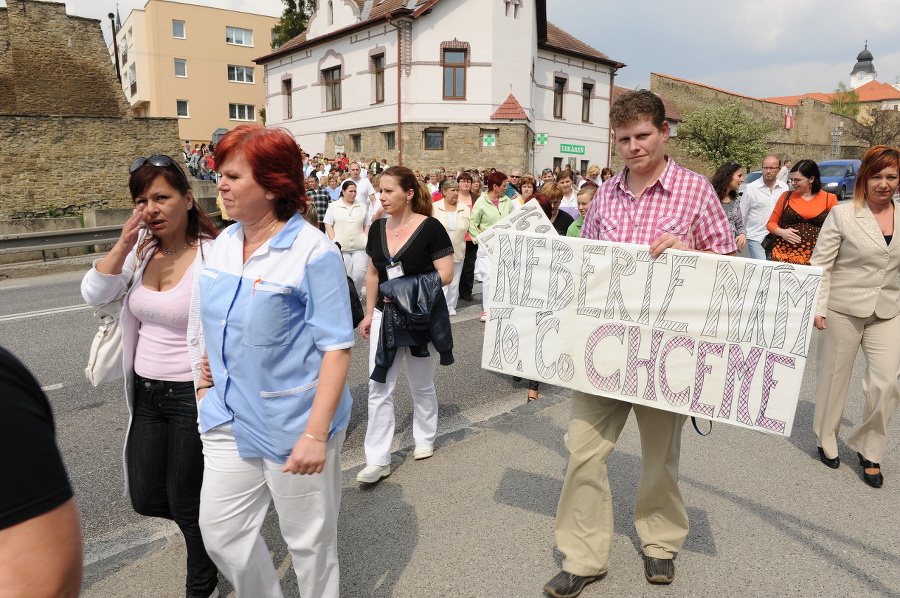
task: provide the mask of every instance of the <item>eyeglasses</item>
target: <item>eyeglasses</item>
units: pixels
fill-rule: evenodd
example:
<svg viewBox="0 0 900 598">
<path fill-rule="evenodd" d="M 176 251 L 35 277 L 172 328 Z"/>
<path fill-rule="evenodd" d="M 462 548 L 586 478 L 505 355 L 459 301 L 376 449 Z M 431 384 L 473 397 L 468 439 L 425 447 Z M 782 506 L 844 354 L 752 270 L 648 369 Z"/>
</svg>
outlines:
<svg viewBox="0 0 900 598">
<path fill-rule="evenodd" d="M 156 167 L 174 167 L 187 182 L 187 178 L 184 172 L 169 155 L 154 155 L 149 157 L 141 157 L 133 161 L 129 169 L 129 173 L 132 174 L 137 170 L 146 164 L 149 164 Z"/>
</svg>

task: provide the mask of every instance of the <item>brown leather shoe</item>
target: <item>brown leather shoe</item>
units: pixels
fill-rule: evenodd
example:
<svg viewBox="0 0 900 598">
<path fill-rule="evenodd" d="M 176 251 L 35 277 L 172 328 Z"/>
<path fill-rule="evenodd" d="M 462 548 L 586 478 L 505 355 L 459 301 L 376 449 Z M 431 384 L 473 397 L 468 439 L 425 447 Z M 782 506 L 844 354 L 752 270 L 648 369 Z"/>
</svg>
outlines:
<svg viewBox="0 0 900 598">
<path fill-rule="evenodd" d="M 671 559 L 663 559 L 651 557 L 643 555 L 645 574 L 647 581 L 652 584 L 672 584 L 675 574 L 674 561 Z"/>
<path fill-rule="evenodd" d="M 555 598 L 574 598 L 580 594 L 585 586 L 603 578 L 605 574 L 593 576 L 578 576 L 565 571 L 561 571 L 543 587 L 543 591 Z"/>
</svg>

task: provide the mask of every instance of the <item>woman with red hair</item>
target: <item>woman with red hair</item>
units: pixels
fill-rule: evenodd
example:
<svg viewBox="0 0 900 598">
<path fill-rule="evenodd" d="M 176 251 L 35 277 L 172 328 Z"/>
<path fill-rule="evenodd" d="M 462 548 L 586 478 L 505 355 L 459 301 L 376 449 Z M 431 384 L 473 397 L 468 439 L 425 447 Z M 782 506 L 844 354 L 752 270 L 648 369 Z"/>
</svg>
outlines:
<svg viewBox="0 0 900 598">
<path fill-rule="evenodd" d="M 838 436 L 853 366 L 860 346 L 866 358 L 866 369 L 862 379 L 862 389 L 866 399 L 859 427 L 845 440 L 846 445 L 856 451 L 864 482 L 877 489 L 884 483 L 880 463 L 885 452 L 887 431 L 892 416 L 900 402 L 897 374 L 900 363 L 900 282 L 900 253 L 894 240 L 900 221 L 900 212 L 892 198 L 900 184 L 900 148 L 876 145 L 865 153 L 857 176 L 852 202 L 841 203 L 830 210 L 819 233 L 810 263 L 823 269 L 814 325 L 819 330 L 816 404 L 813 427 L 817 440 L 819 458 L 827 467 L 836 468 L 840 465 Z"/>
<path fill-rule="evenodd" d="M 259 529 L 273 500 L 303 596 L 338 597 L 337 519 L 341 492 L 340 454 L 352 401 L 346 382 L 354 336 L 343 262 L 337 247 L 300 215 L 306 203 L 301 153 L 288 131 L 243 124 L 224 136 L 217 148 L 221 178 L 217 186 L 229 215 L 237 222 L 222 233 L 208 255 L 201 277 L 201 313 L 211 374 L 201 379 L 199 420 L 206 470 L 201 494 L 200 527 L 210 555 L 241 597 L 281 597 L 280 582 Z"/>
</svg>

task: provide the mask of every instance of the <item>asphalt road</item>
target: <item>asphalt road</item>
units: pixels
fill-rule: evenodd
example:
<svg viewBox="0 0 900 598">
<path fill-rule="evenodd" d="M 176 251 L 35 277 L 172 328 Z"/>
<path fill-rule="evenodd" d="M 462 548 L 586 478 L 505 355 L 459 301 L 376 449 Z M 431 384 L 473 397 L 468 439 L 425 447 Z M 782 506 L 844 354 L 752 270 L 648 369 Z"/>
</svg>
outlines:
<svg viewBox="0 0 900 598">
<path fill-rule="evenodd" d="M 343 456 L 344 479 L 339 531 L 342 596 L 407 598 L 534 597 L 562 563 L 553 538 L 554 515 L 566 464 L 563 436 L 568 418 L 568 391 L 553 387 L 542 389 L 542 400 L 525 406 L 523 384 L 479 368 L 481 336 L 480 305 L 466 305 L 454 320 L 457 365 L 437 370 L 441 413 L 436 456 L 421 462 L 411 460 L 409 396 L 399 387 L 397 445 L 392 476 L 369 488 L 352 481 L 362 462 L 361 444 L 364 431 L 366 342 L 359 340 L 349 382 L 356 400 Z M 862 483 L 854 453 L 841 443 L 842 467 L 832 471 L 817 461 L 812 426 L 815 374 L 815 333 L 792 436 L 784 438 L 720 424 L 705 438 L 685 427 L 681 464 L 681 486 L 691 519 L 691 532 L 677 560 L 676 583 L 663 588 L 645 583 L 633 521 L 634 494 L 640 469 L 640 442 L 633 419 L 629 421 L 610 460 L 610 480 L 615 508 L 615 534 L 609 576 L 585 589 L 584 597 L 616 596 L 681 597 L 805 596 L 900 597 L 900 526 L 897 421 L 892 424 L 884 462 L 885 486 L 877 491 Z M 86 551 L 85 598 L 145 596 L 176 598 L 183 593 L 184 553 L 176 528 L 167 522 L 136 516 L 122 497 L 121 450 L 126 413 L 117 382 L 93 390 L 83 378 L 84 353 L 96 326 L 88 310 L 78 309 L 80 272 L 0 282 L 0 343 L 19 355 L 46 386 L 55 410 L 60 443 L 75 486 L 84 524 Z M 299 597 L 286 551 L 271 513 L 263 530 L 289 598 Z M 844 419 L 845 433 L 860 421 L 863 401 L 859 378 L 864 363 L 858 358 Z M 221 580 L 222 596 L 234 597 L 228 582 Z"/>
<path fill-rule="evenodd" d="M 96 576 L 149 549 L 156 549 L 172 530 L 167 522 L 136 515 L 123 495 L 122 452 L 127 415 L 121 382 L 112 382 L 93 389 L 83 375 L 87 351 L 97 326 L 91 310 L 84 305 L 79 290 L 82 271 L 35 277 L 0 280 L 0 343 L 19 357 L 31 369 L 47 393 L 54 410 L 59 443 L 76 492 L 82 516 L 88 576 Z M 438 368 L 436 378 L 439 400 L 439 430 L 442 435 L 490 418 L 521 403 L 525 394 L 523 385 L 480 368 L 482 324 L 477 318 L 481 311 L 480 303 L 462 303 L 459 316 L 454 317 L 455 365 Z M 355 401 L 341 458 L 345 470 L 364 464 L 363 443 L 366 415 L 368 342 L 357 335 L 348 383 Z M 394 398 L 397 411 L 396 447 L 411 445 L 411 402 L 403 373 Z"/>
</svg>

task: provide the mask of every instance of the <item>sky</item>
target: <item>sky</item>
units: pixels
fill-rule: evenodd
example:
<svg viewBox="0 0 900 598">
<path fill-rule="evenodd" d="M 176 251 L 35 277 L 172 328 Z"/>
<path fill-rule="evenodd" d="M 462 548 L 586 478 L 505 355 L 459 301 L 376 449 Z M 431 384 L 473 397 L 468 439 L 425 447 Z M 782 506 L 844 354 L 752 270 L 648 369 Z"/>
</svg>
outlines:
<svg viewBox="0 0 900 598">
<path fill-rule="evenodd" d="M 651 71 L 758 98 L 834 91 L 839 81 L 849 82 L 849 75 L 867 39 L 880 82 L 895 84 L 900 76 L 900 11 L 895 0 L 795 0 L 743 0 L 737 3 L 718 0 L 643 0 L 546 0 L 549 21 L 615 60 L 628 65 L 617 73 L 616 84 L 628 88 L 648 88 Z M 284 6 L 281 0 L 193 0 L 194 4 L 279 16 Z M 109 34 L 108 12 L 117 10 L 115 0 L 64 0 L 69 14 L 102 19 L 105 35 Z M 145 0 L 118 0 L 118 8 L 123 21 L 131 9 L 144 7 Z"/>
</svg>

